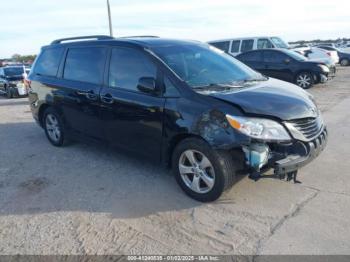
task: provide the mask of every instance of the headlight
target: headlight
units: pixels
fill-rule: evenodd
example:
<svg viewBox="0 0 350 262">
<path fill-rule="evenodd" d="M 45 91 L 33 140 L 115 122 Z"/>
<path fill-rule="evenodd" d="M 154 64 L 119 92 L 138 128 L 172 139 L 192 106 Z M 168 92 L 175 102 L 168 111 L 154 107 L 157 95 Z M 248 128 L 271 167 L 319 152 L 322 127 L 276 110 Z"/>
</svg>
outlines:
<svg viewBox="0 0 350 262">
<path fill-rule="evenodd" d="M 324 65 L 318 65 L 321 69 L 323 72 L 329 73 L 330 71 L 328 66 Z"/>
<path fill-rule="evenodd" d="M 18 81 L 9 81 L 9 84 L 13 85 L 17 85 Z"/>
<path fill-rule="evenodd" d="M 233 128 L 244 134 L 253 138 L 264 140 L 275 141 L 287 141 L 291 140 L 291 138 L 284 127 L 278 123 L 272 120 L 261 118 L 255 118 L 241 117 L 226 115 L 227 120 Z"/>
</svg>

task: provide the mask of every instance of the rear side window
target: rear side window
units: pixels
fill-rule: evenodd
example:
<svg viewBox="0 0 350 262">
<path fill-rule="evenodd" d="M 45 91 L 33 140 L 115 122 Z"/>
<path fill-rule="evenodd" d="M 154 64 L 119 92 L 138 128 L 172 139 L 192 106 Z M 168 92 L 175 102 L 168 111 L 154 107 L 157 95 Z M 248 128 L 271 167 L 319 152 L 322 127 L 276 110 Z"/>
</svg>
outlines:
<svg viewBox="0 0 350 262">
<path fill-rule="evenodd" d="M 271 42 L 267 39 L 258 39 L 257 45 L 257 49 L 273 48 L 273 46 Z"/>
<path fill-rule="evenodd" d="M 229 51 L 230 41 L 222 41 L 224 42 L 219 42 L 211 43 L 209 44 L 217 48 L 222 50 L 223 51 L 227 52 Z"/>
<path fill-rule="evenodd" d="M 35 64 L 35 73 L 40 74 L 46 76 L 56 76 L 58 71 L 59 66 L 63 53 L 64 49 L 62 48 L 52 48 L 48 49 L 44 49 Z"/>
<path fill-rule="evenodd" d="M 241 52 L 244 52 L 249 51 L 253 49 L 254 40 L 252 39 L 250 40 L 244 40 L 242 41 Z"/>
<path fill-rule="evenodd" d="M 104 67 L 106 56 L 106 48 L 100 47 L 91 47 L 87 48 L 72 48 L 68 50 L 68 52 L 65 63 L 64 74 L 64 79 L 77 81 L 86 82 L 94 84 L 101 84 L 103 77 Z"/>
<path fill-rule="evenodd" d="M 140 77 L 149 77 L 156 78 L 156 74 L 157 70 L 155 65 L 140 51 L 134 49 L 128 48 L 113 48 L 112 51 L 109 73 L 109 87 L 116 87 L 134 91 L 138 91 L 137 87 Z"/>
<path fill-rule="evenodd" d="M 231 49 L 231 53 L 237 53 L 239 52 L 240 42 L 242 41 L 238 40 L 234 40 L 233 42 L 232 40 Z"/>
<path fill-rule="evenodd" d="M 256 61 L 257 62 L 262 61 L 262 52 L 253 51 L 251 52 L 245 53 L 238 56 L 238 59 L 242 61 L 252 62 Z"/>
</svg>

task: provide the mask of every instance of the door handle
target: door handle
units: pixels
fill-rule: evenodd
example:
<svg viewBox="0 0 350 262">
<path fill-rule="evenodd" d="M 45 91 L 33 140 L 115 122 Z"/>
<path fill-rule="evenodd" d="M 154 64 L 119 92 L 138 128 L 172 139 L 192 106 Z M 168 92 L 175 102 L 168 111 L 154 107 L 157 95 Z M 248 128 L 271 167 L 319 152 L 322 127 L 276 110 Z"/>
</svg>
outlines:
<svg viewBox="0 0 350 262">
<path fill-rule="evenodd" d="M 112 104 L 114 101 L 114 99 L 112 95 L 108 93 L 106 94 L 101 96 L 101 101 L 104 103 L 108 104 Z"/>
<path fill-rule="evenodd" d="M 76 94 L 79 95 L 85 96 L 86 98 L 90 100 L 95 100 L 93 101 L 97 100 L 97 96 L 94 92 L 93 90 L 88 90 L 90 91 L 76 91 Z"/>
</svg>

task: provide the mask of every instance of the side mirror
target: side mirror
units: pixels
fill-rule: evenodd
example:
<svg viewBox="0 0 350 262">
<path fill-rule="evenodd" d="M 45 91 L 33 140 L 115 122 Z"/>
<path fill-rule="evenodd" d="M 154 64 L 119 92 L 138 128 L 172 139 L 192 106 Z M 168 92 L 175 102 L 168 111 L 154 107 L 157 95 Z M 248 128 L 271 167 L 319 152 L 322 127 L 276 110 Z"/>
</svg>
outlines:
<svg viewBox="0 0 350 262">
<path fill-rule="evenodd" d="M 284 61 L 285 64 L 289 64 L 290 63 L 290 59 L 288 58 L 287 57 Z"/>
<path fill-rule="evenodd" d="M 154 78 L 152 77 L 141 77 L 138 82 L 137 88 L 142 92 L 147 93 L 154 93 L 156 90 L 156 82 Z"/>
</svg>

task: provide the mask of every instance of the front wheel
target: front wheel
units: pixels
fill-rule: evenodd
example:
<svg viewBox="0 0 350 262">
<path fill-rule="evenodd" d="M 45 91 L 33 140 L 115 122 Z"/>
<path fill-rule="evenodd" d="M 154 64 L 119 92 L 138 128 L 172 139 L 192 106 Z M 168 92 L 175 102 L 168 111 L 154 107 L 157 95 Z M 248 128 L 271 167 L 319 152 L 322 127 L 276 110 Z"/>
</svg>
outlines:
<svg viewBox="0 0 350 262">
<path fill-rule="evenodd" d="M 189 138 L 184 140 L 175 148 L 172 159 L 172 165 L 175 177 L 182 190 L 188 195 L 194 199 L 203 202 L 209 202 L 218 199 L 224 191 L 232 186 L 235 180 L 235 173 L 236 167 L 232 155 L 225 151 L 218 151 L 213 149 L 203 140 L 196 138 Z"/>
<path fill-rule="evenodd" d="M 11 99 L 13 96 L 12 88 L 10 87 L 5 87 L 6 91 L 6 95 L 8 99 Z"/>
<path fill-rule="evenodd" d="M 349 59 L 345 59 L 347 58 L 343 59 L 340 61 L 340 65 L 343 66 L 348 66 L 350 63 Z"/>
<path fill-rule="evenodd" d="M 296 77 L 296 84 L 302 88 L 305 89 L 307 89 L 313 86 L 314 83 L 313 76 L 311 73 L 307 72 L 301 72 L 303 73 L 299 73 Z"/>
</svg>

